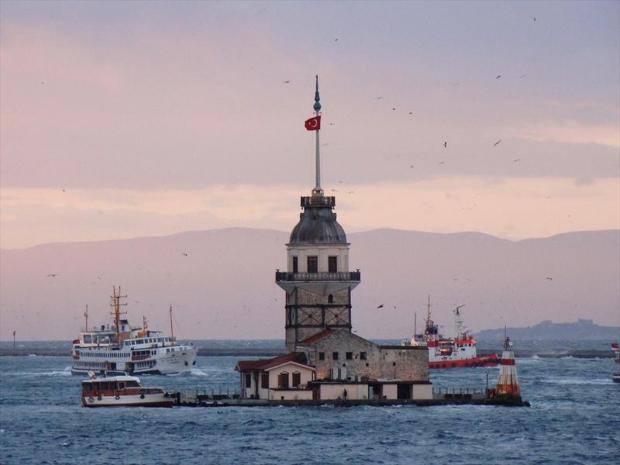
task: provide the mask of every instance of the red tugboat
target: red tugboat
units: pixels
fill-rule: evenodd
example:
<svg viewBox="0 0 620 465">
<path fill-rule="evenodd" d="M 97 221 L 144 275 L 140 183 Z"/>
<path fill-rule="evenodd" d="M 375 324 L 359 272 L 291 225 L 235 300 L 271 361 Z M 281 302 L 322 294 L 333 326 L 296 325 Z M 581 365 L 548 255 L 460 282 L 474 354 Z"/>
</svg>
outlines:
<svg viewBox="0 0 620 465">
<path fill-rule="evenodd" d="M 500 361 L 496 354 L 485 356 L 478 356 L 476 349 L 477 342 L 464 324 L 462 313 L 463 305 L 456 307 L 454 311 L 456 330 L 457 334 L 456 338 L 447 338 L 439 334 L 439 326 L 431 319 L 431 304 L 429 295 L 428 301 L 427 316 L 424 334 L 415 334 L 411 341 L 411 345 L 427 345 L 429 354 L 429 368 L 455 368 L 468 367 L 491 366 L 497 365 Z"/>
</svg>

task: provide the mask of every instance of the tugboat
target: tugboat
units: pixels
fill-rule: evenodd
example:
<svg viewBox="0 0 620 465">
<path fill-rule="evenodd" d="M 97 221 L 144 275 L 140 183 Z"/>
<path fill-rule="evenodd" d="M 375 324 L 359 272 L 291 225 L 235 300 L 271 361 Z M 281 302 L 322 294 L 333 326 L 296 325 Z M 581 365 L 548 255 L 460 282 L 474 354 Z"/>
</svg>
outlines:
<svg viewBox="0 0 620 465">
<path fill-rule="evenodd" d="M 139 378 L 127 375 L 104 377 L 99 378 L 92 372 L 89 379 L 82 381 L 82 389 L 81 400 L 82 406 L 91 408 L 98 407 L 172 407 L 174 402 L 172 398 L 161 388 L 144 388 L 141 384 Z"/>
<path fill-rule="evenodd" d="M 440 368 L 454 368 L 488 366 L 496 366 L 500 361 L 496 354 L 485 356 L 478 356 L 476 348 L 477 341 L 465 326 L 462 314 L 463 305 L 456 307 L 453 312 L 455 317 L 455 325 L 457 334 L 456 338 L 448 338 L 439 334 L 439 326 L 431 319 L 431 303 L 429 295 L 428 299 L 425 329 L 424 334 L 417 334 L 414 323 L 414 335 L 409 345 L 424 346 L 428 347 L 429 359 L 429 368 L 433 369 Z"/>
<path fill-rule="evenodd" d="M 142 328 L 131 328 L 127 319 L 121 319 L 121 307 L 127 305 L 120 302 L 122 297 L 120 288 L 113 287 L 112 304 L 114 320 L 113 325 L 103 325 L 98 329 L 88 330 L 88 310 L 84 315 L 86 319 L 86 331 L 81 332 L 79 337 L 73 341 L 72 350 L 73 361 L 71 370 L 72 374 L 86 374 L 92 371 L 97 372 L 140 374 L 177 374 L 190 371 L 196 362 L 197 350 L 191 345 L 181 345 L 175 340 L 172 323 L 172 305 L 170 309 L 170 325 L 171 333 L 169 337 L 160 331 L 149 330 L 144 318 Z"/>
<path fill-rule="evenodd" d="M 616 343 L 612 343 L 611 347 L 613 352 L 614 352 L 614 362 L 620 364 L 620 344 Z M 612 380 L 617 383 L 620 383 L 620 370 L 616 371 L 612 374 Z"/>
</svg>

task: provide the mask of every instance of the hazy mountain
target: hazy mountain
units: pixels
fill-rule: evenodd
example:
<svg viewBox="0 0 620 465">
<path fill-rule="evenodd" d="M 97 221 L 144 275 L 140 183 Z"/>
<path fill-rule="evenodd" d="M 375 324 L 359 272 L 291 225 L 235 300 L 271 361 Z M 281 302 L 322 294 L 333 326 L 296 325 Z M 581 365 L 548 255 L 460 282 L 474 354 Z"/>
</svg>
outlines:
<svg viewBox="0 0 620 465">
<path fill-rule="evenodd" d="M 190 338 L 283 338 L 284 313 L 283 292 L 274 283 L 274 270 L 285 268 L 285 244 L 289 234 L 272 230 L 225 229 L 176 234 L 172 236 L 111 241 L 48 244 L 20 250 L 2 250 L 0 257 L 0 336 L 7 340 L 15 327 L 18 339 L 72 338 L 82 325 L 84 304 L 89 304 L 91 323 L 108 322 L 111 285 L 121 285 L 129 296 L 127 309 L 130 320 L 138 323 L 143 315 L 148 316 L 152 327 L 168 328 L 168 304 L 174 304 L 177 335 Z M 579 232 L 514 242 L 478 233 L 441 234 L 392 230 L 377 230 L 349 235 L 352 269 L 361 268 L 363 282 L 354 291 L 353 325 L 359 333 L 372 338 L 396 338 L 410 336 L 416 311 L 419 329 L 426 312 L 427 294 L 432 295 L 434 319 L 444 326 L 441 331 L 449 335 L 453 328 L 451 309 L 463 303 L 466 322 L 473 330 L 496 327 L 532 325 L 542 320 L 565 321 L 588 318 L 600 324 L 613 325 L 620 323 L 620 231 Z"/>
<path fill-rule="evenodd" d="M 537 340 L 541 341 L 546 340 L 565 340 L 569 341 L 580 340 L 600 340 L 608 343 L 617 340 L 620 336 L 620 327 L 614 326 L 604 326 L 596 324 L 591 320 L 587 319 L 580 319 L 575 322 L 567 323 L 555 323 L 549 320 L 543 321 L 536 325 L 525 327 L 513 328 L 515 327 L 491 329 L 481 331 L 475 336 L 480 340 L 491 340 L 496 341 L 503 340 L 505 331 L 512 339 L 521 341 L 526 340 Z"/>
</svg>

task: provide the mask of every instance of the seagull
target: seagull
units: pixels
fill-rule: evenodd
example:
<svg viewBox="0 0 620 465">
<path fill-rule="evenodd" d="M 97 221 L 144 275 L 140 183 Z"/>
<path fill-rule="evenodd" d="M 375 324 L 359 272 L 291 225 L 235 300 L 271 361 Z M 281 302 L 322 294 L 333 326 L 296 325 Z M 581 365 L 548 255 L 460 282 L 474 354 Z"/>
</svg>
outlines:
<svg viewBox="0 0 620 465">
<path fill-rule="evenodd" d="M 513 159 L 514 164 L 515 163 L 520 161 L 522 159 L 518 158 L 517 159 Z"/>
<path fill-rule="evenodd" d="M 409 111 L 411 112 L 408 112 L 409 115 L 413 115 L 413 112 Z"/>
<path fill-rule="evenodd" d="M 546 277 L 546 280 L 550 280 L 550 281 L 554 279 L 551 277 Z"/>
<path fill-rule="evenodd" d="M 329 123 L 330 126 L 334 126 L 336 124 L 332 122 Z"/>
<path fill-rule="evenodd" d="M 188 256 L 188 253 L 184 252 L 182 253 L 184 256 Z"/>
<path fill-rule="evenodd" d="M 492 145 L 497 146 L 501 143 L 502 140 L 500 139 L 498 140 Z"/>
<path fill-rule="evenodd" d="M 411 163 L 410 168 L 414 168 L 414 165 L 412 164 Z"/>
<path fill-rule="evenodd" d="M 443 144 L 444 148 L 447 148 L 447 142 L 446 140 Z"/>
<path fill-rule="evenodd" d="M 334 38 L 334 42 L 338 42 L 339 39 L 338 38 Z"/>
<path fill-rule="evenodd" d="M 286 80 L 282 82 L 285 84 L 290 84 L 291 81 L 290 80 Z"/>
<path fill-rule="evenodd" d="M 383 304 L 379 304 L 381 305 L 377 306 L 377 309 L 383 308 L 385 306 Z"/>
<path fill-rule="evenodd" d="M 528 76 L 526 74 L 522 74 L 519 78 L 519 79 L 523 79 L 524 78 Z"/>
<path fill-rule="evenodd" d="M 376 97 L 377 100 L 379 100 L 383 99 L 383 96 L 380 96 Z"/>
<path fill-rule="evenodd" d="M 437 164 L 442 165 L 446 162 L 442 161 L 441 161 Z"/>
<path fill-rule="evenodd" d="M 396 107 L 392 107 L 392 111 L 395 111 L 396 109 Z"/>
<path fill-rule="evenodd" d="M 56 273 L 51 273 L 46 276 L 48 277 L 54 278 L 58 275 Z"/>
<path fill-rule="evenodd" d="M 65 188 L 62 188 L 61 190 L 62 192 L 66 192 Z"/>
<path fill-rule="evenodd" d="M 535 17 L 532 18 L 534 23 L 535 22 L 537 21 L 537 18 Z"/>
<path fill-rule="evenodd" d="M 495 79 L 499 79 L 503 76 L 501 74 L 499 75 L 497 75 Z"/>
</svg>

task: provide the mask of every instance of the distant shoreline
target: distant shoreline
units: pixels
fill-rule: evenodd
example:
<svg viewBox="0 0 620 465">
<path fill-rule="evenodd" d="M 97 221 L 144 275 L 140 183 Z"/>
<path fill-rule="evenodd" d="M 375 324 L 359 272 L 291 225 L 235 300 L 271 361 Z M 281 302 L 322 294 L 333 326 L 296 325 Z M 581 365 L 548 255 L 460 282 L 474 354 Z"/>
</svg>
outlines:
<svg viewBox="0 0 620 465">
<path fill-rule="evenodd" d="M 611 350 L 586 349 L 586 350 L 576 349 L 556 352 L 527 350 L 515 350 L 515 354 L 517 358 L 530 358 L 536 356 L 540 358 L 557 358 L 570 357 L 583 359 L 594 358 L 613 358 L 613 354 Z M 263 357 L 270 357 L 280 355 L 285 353 L 285 349 L 231 348 L 198 348 L 198 356 L 209 356 L 213 357 L 220 356 Z M 0 356 L 70 356 L 70 350 L 58 349 L 46 349 L 22 347 L 14 350 L 11 348 L 0 348 Z M 487 355 L 498 352 L 492 350 L 484 349 L 478 349 L 479 355 Z"/>
</svg>

